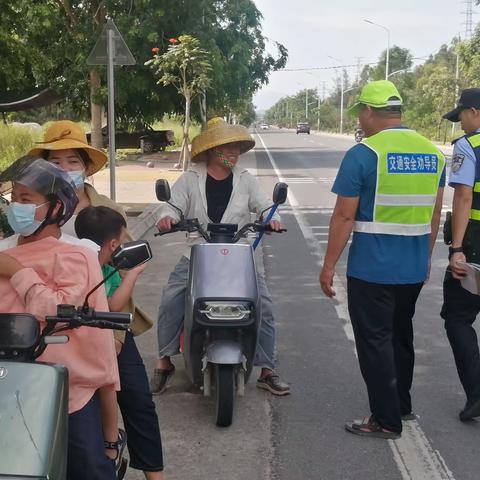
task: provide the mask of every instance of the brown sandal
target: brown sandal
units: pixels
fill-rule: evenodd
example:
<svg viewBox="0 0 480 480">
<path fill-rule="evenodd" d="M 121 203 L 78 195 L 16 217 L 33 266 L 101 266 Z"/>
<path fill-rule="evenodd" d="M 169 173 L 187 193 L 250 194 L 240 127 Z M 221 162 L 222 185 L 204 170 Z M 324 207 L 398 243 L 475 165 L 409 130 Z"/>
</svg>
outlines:
<svg viewBox="0 0 480 480">
<path fill-rule="evenodd" d="M 371 417 L 366 417 L 362 420 L 357 420 L 345 423 L 345 429 L 349 432 L 358 435 L 362 436 L 389 439 L 393 440 L 401 437 L 401 434 L 383 428 L 374 420 L 373 416 L 369 416 Z"/>
</svg>

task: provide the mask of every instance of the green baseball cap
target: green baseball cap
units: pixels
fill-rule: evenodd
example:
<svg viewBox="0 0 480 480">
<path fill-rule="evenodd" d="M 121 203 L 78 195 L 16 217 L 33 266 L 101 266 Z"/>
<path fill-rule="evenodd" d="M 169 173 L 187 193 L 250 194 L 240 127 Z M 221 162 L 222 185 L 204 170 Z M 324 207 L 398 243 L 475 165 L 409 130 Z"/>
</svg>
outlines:
<svg viewBox="0 0 480 480">
<path fill-rule="evenodd" d="M 393 83 L 387 80 L 380 80 L 371 82 L 364 86 L 356 103 L 351 106 L 347 111 L 348 114 L 354 117 L 358 116 L 363 105 L 367 105 L 376 108 L 383 108 L 391 106 L 402 106 L 402 99 L 397 89 Z M 394 99 L 390 99 L 393 97 L 397 97 Z"/>
</svg>

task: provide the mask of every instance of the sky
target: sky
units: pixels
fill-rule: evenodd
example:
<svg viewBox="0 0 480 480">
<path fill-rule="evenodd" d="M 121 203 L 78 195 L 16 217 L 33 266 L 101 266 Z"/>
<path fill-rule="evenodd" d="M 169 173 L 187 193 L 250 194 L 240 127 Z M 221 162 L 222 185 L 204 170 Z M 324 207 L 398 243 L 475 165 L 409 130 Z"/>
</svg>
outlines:
<svg viewBox="0 0 480 480">
<path fill-rule="evenodd" d="M 410 50 L 417 59 L 416 64 L 423 62 L 422 58 L 438 51 L 442 44 L 449 44 L 454 36 L 465 36 L 466 4 L 460 0 L 363 0 L 253 0 L 263 16 L 263 33 L 268 39 L 267 48 L 270 53 L 275 53 L 275 42 L 282 43 L 289 50 L 289 58 L 286 69 L 317 67 L 332 67 L 336 65 L 355 65 L 347 70 L 351 79 L 355 78 L 358 63 L 364 64 L 377 61 L 381 53 L 387 47 L 387 32 L 382 28 L 366 23 L 363 18 L 387 27 L 390 32 L 390 46 L 396 45 Z M 319 88 L 322 95 L 324 81 L 326 95 L 334 87 L 335 70 L 331 68 L 327 70 L 312 70 L 308 73 L 299 71 L 279 71 L 271 74 L 269 83 L 254 96 L 254 103 L 259 111 L 267 109 L 283 96 L 290 95 L 305 88 Z M 473 23 L 479 21 L 480 7 L 474 7 Z"/>
</svg>

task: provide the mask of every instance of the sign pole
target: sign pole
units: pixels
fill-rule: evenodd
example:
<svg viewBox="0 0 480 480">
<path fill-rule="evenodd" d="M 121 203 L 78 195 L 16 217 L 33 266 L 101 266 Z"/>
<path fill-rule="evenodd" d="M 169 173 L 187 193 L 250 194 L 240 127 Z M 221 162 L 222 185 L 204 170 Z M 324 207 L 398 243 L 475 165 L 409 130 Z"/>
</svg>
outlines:
<svg viewBox="0 0 480 480">
<path fill-rule="evenodd" d="M 114 92 L 114 58 L 115 54 L 114 50 L 115 46 L 113 30 L 109 28 L 107 31 L 107 77 L 108 99 L 108 121 L 109 143 L 109 157 L 110 179 L 110 197 L 114 202 L 116 198 L 115 179 L 116 156 L 115 149 L 115 123 L 114 100 L 115 97 Z"/>
<path fill-rule="evenodd" d="M 114 82 L 114 65 L 136 65 L 135 59 L 128 48 L 121 34 L 118 30 L 112 19 L 108 18 L 106 23 L 94 47 L 87 58 L 87 65 L 107 65 L 107 71 L 108 104 L 107 108 L 108 116 L 109 157 L 110 179 L 110 197 L 114 202 L 116 199 L 115 177 L 116 159 L 115 139 Z"/>
</svg>

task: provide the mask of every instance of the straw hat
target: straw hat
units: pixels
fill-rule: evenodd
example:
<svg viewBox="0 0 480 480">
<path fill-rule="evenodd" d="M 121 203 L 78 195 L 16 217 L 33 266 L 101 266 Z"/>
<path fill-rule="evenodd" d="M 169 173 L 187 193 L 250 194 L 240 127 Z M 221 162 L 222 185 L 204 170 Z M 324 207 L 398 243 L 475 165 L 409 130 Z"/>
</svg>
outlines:
<svg viewBox="0 0 480 480">
<path fill-rule="evenodd" d="M 68 120 L 62 120 L 51 123 L 52 124 L 45 133 L 43 142 L 37 142 L 40 146 L 31 150 L 27 155 L 39 156 L 43 156 L 46 149 L 52 151 L 70 149 L 83 149 L 88 155 L 92 163 L 86 166 L 87 168 L 86 172 L 87 176 L 92 175 L 100 170 L 104 166 L 107 161 L 107 156 L 104 152 L 89 145 L 87 141 L 86 135 L 83 129 L 80 125 Z"/>
<path fill-rule="evenodd" d="M 233 143 L 239 144 L 241 154 L 245 153 L 255 146 L 255 141 L 244 126 L 238 125 L 230 125 L 223 119 L 218 116 L 208 121 L 207 129 L 201 133 L 192 140 L 192 162 L 196 163 L 205 160 L 206 156 L 205 152 L 210 149 L 223 145 Z"/>
</svg>

